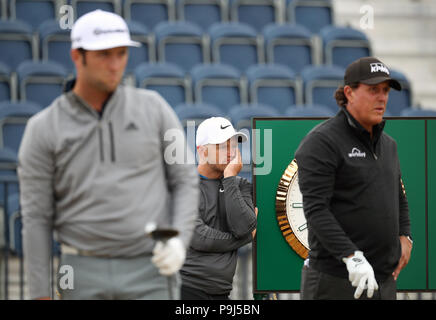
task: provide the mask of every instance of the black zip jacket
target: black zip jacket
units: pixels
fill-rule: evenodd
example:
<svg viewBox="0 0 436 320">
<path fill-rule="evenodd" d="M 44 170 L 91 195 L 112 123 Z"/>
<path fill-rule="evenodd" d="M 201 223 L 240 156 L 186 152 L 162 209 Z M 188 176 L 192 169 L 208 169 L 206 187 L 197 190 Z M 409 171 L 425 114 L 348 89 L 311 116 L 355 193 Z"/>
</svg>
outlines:
<svg viewBox="0 0 436 320">
<path fill-rule="evenodd" d="M 402 182 L 396 142 L 389 136 L 383 132 L 385 121 L 373 127 L 373 137 L 343 108 L 336 116 L 315 127 L 302 141 L 296 153 L 296 158 L 299 169 L 299 184 L 303 197 L 303 206 L 308 225 L 310 251 L 309 256 L 310 266 L 320 271 L 339 277 L 349 277 L 342 258 L 353 254 L 355 250 L 361 250 L 373 268 L 377 281 L 383 281 L 394 271 L 401 255 L 400 235 L 410 235 L 410 225 L 408 203 Z"/>
</svg>

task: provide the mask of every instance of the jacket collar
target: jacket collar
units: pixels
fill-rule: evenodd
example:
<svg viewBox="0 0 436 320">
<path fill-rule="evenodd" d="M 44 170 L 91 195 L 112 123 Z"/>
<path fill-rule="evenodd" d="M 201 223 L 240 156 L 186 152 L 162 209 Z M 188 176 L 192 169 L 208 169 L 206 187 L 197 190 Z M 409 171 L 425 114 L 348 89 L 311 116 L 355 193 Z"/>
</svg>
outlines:
<svg viewBox="0 0 436 320">
<path fill-rule="evenodd" d="M 360 136 L 370 138 L 370 134 L 369 133 L 348 111 L 345 107 L 341 107 L 341 113 L 342 111 L 345 115 L 348 125 L 352 128 L 354 132 Z M 385 126 L 386 120 L 382 120 L 382 122 L 373 126 L 373 137 L 372 141 L 375 143 L 377 142 L 381 135 Z"/>
<path fill-rule="evenodd" d="M 77 95 L 71 90 L 67 92 L 66 93 L 67 97 L 76 103 L 73 103 L 87 110 L 96 116 L 100 118 L 102 117 L 103 113 L 104 110 L 113 108 L 112 104 L 113 105 L 116 105 L 118 100 L 122 94 L 122 85 L 119 85 L 116 89 L 108 98 L 104 103 L 102 107 L 102 111 L 100 113 L 90 106 L 87 102 Z M 110 111 L 105 112 L 106 113 Z"/>
</svg>

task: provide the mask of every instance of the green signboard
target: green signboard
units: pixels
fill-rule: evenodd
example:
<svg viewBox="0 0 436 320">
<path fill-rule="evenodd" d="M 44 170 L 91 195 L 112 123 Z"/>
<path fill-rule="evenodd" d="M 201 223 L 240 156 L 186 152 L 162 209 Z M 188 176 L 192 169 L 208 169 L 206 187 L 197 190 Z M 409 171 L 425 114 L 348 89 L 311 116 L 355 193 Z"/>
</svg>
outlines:
<svg viewBox="0 0 436 320">
<path fill-rule="evenodd" d="M 428 288 L 432 290 L 436 290 L 436 119 L 426 121 L 427 128 L 427 179 L 427 215 L 428 227 L 426 231 L 428 240 L 428 246 L 427 250 L 428 258 L 428 264 L 427 268 L 428 276 Z"/>
<path fill-rule="evenodd" d="M 253 118 L 254 138 L 254 171 L 253 180 L 255 191 L 255 201 L 259 211 L 258 220 L 257 237 L 253 247 L 254 253 L 254 292 L 292 292 L 299 291 L 303 260 L 290 246 L 281 232 L 276 217 L 276 193 L 278 184 L 285 170 L 294 157 L 294 153 L 303 137 L 316 125 L 326 120 L 322 118 Z M 436 290 L 436 197 L 430 195 L 436 195 L 436 119 L 416 118 L 388 118 L 384 131 L 397 141 L 403 180 L 408 198 L 412 231 L 414 242 L 411 259 L 407 266 L 400 274 L 398 281 L 398 289 L 407 291 L 420 290 Z"/>
</svg>

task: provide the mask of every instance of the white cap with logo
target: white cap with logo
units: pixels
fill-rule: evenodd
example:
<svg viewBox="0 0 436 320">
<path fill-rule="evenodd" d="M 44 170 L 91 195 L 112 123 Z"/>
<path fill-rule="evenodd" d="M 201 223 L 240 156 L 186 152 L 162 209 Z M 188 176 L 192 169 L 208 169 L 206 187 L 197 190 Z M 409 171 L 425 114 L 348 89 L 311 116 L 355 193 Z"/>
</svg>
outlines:
<svg viewBox="0 0 436 320">
<path fill-rule="evenodd" d="M 233 137 L 240 137 L 242 143 L 248 140 L 247 135 L 242 132 L 236 132 L 230 121 L 228 119 L 221 117 L 212 117 L 205 120 L 198 126 L 196 138 L 196 147 L 209 144 L 219 144 L 224 142 Z"/>
<path fill-rule="evenodd" d="M 103 50 L 117 47 L 130 46 L 138 47 L 142 45 L 138 42 L 131 40 L 129 30 L 127 25 L 123 18 L 117 14 L 97 9 L 82 16 L 76 21 L 72 28 L 71 35 L 72 49 L 82 48 L 86 50 Z"/>
</svg>

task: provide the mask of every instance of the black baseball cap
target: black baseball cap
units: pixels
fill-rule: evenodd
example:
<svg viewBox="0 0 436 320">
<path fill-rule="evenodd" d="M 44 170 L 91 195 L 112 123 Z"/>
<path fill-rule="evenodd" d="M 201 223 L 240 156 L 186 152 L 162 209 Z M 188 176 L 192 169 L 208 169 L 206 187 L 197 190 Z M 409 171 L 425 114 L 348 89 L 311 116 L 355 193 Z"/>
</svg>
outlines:
<svg viewBox="0 0 436 320">
<path fill-rule="evenodd" d="M 344 85 L 350 85 L 356 83 L 361 83 L 371 85 L 377 84 L 385 81 L 389 81 L 389 85 L 396 90 L 401 91 L 401 84 L 396 80 L 390 77 L 390 73 L 388 67 L 379 60 L 373 57 L 363 57 L 351 63 L 347 68 L 345 72 L 344 79 Z"/>
</svg>

